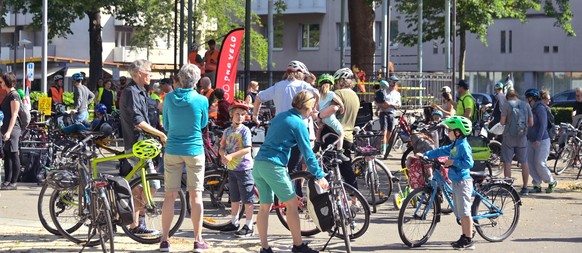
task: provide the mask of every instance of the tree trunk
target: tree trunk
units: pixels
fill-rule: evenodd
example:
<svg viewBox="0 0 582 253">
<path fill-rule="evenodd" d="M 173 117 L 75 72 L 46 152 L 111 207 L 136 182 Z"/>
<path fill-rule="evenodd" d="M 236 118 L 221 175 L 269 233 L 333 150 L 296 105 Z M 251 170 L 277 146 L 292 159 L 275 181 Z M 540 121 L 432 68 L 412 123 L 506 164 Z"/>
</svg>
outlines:
<svg viewBox="0 0 582 253">
<path fill-rule="evenodd" d="M 94 10 L 86 13 L 89 18 L 89 23 L 90 49 L 89 80 L 87 85 L 90 90 L 95 90 L 98 81 L 102 76 L 102 51 L 103 51 L 101 30 L 102 31 L 100 10 Z"/>
<path fill-rule="evenodd" d="M 465 80 L 465 71 L 466 51 L 466 31 L 462 25 L 460 27 L 460 39 L 459 58 L 459 79 L 463 80 L 464 78 Z"/>
<path fill-rule="evenodd" d="M 363 69 L 366 73 L 371 74 L 373 70 L 375 48 L 375 44 L 373 36 L 374 21 L 375 15 L 374 10 L 367 0 L 349 0 L 348 3 L 349 20 L 351 43 L 351 65 Z"/>
</svg>

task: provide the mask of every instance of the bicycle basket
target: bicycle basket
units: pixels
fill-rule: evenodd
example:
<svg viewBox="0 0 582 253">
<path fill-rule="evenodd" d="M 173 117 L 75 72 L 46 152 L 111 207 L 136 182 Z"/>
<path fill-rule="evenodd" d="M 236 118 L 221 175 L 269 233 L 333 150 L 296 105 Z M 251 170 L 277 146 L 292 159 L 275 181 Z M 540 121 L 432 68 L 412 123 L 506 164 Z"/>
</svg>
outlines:
<svg viewBox="0 0 582 253">
<path fill-rule="evenodd" d="M 138 142 L 133 145 L 132 150 L 133 154 L 139 158 L 142 159 L 150 159 L 154 158 L 160 154 L 161 153 L 162 145 L 157 141 L 153 139 L 147 139 Z"/>
<path fill-rule="evenodd" d="M 408 168 L 407 172 L 409 180 L 409 184 L 412 189 L 422 188 L 426 184 L 425 175 L 426 173 L 426 179 L 431 180 L 433 175 L 432 163 L 424 163 L 419 159 L 415 157 L 409 157 L 407 160 L 407 168 Z M 448 169 L 441 166 L 440 168 L 441 174 L 446 181 L 450 182 L 448 175 Z M 442 162 L 446 161 L 446 157 L 442 157 L 437 159 Z M 423 171 L 424 170 L 424 175 Z"/>
<path fill-rule="evenodd" d="M 356 135 L 354 136 L 356 155 L 361 155 L 365 156 L 370 155 L 377 155 L 381 153 L 382 147 L 383 136 L 380 131 L 379 133 L 368 132 L 369 133 Z"/>
</svg>

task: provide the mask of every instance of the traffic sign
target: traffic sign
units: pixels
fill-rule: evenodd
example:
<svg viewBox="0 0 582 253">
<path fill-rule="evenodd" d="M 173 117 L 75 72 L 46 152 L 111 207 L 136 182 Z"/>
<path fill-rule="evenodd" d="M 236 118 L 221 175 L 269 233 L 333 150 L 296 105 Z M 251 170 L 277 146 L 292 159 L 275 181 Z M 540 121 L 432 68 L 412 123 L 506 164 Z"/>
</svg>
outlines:
<svg viewBox="0 0 582 253">
<path fill-rule="evenodd" d="M 52 98 L 50 97 L 40 97 L 38 103 L 38 111 L 44 112 L 44 115 L 49 116 L 51 115 L 52 108 Z"/>
<path fill-rule="evenodd" d="M 27 66 L 27 77 L 30 82 L 32 82 L 34 79 L 34 63 L 28 63 Z"/>
</svg>

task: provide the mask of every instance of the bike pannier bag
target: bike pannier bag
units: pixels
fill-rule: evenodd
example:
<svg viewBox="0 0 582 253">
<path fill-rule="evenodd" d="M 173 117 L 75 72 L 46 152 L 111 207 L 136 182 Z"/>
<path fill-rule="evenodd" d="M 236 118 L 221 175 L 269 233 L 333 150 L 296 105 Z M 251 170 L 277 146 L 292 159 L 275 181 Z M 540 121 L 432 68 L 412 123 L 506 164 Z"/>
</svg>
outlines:
<svg viewBox="0 0 582 253">
<path fill-rule="evenodd" d="M 308 182 L 308 200 L 307 204 L 308 210 L 315 225 L 322 231 L 329 231 L 333 228 L 334 222 L 333 212 L 332 208 L 332 204 L 329 191 L 323 189 L 316 183 L 314 179 L 310 179 Z"/>
<path fill-rule="evenodd" d="M 128 182 L 123 177 L 113 176 L 108 178 L 109 183 L 113 192 L 116 212 L 119 216 L 119 223 L 124 226 L 133 223 L 134 217 L 134 206 L 132 192 Z"/>
</svg>

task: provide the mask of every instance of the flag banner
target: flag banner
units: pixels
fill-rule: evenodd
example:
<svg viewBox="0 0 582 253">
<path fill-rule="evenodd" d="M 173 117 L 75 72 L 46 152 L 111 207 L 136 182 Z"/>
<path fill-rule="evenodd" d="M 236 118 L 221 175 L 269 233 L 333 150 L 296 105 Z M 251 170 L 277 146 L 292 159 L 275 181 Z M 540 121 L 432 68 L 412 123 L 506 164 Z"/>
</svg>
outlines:
<svg viewBox="0 0 582 253">
<path fill-rule="evenodd" d="M 25 96 L 23 100 L 24 105 L 25 109 L 30 110 L 31 110 L 32 106 L 31 107 L 30 94 L 31 83 L 29 78 L 26 78 L 24 90 Z"/>
<path fill-rule="evenodd" d="M 233 30 L 226 35 L 221 47 L 216 74 L 216 88 L 220 88 L 224 90 L 225 94 L 225 98 L 227 101 L 232 103 L 234 99 L 234 89 L 235 87 L 240 49 L 244 34 L 244 28 L 239 28 Z"/>
</svg>

